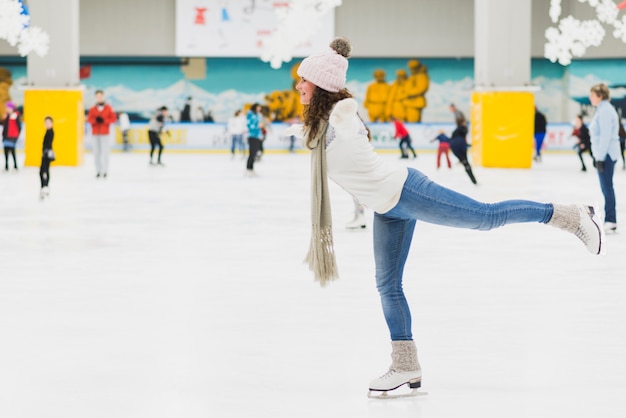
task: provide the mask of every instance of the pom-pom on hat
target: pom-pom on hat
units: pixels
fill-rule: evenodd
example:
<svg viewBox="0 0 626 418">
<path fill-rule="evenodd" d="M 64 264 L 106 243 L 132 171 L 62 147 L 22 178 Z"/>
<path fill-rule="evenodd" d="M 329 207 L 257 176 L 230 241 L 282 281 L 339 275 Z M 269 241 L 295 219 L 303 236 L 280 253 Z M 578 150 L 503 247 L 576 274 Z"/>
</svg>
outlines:
<svg viewBox="0 0 626 418">
<path fill-rule="evenodd" d="M 6 107 L 8 107 L 12 109 L 13 110 L 17 109 L 16 108 L 15 104 L 13 102 L 9 101 L 7 102 L 6 103 Z"/>
<path fill-rule="evenodd" d="M 351 53 L 351 46 L 348 40 L 344 38 L 335 38 L 330 45 L 330 49 L 312 55 L 304 59 L 300 65 L 297 72 L 300 77 L 304 78 L 319 87 L 330 92 L 337 92 L 344 88 L 346 81 L 346 75 L 348 67 L 348 58 Z"/>
</svg>

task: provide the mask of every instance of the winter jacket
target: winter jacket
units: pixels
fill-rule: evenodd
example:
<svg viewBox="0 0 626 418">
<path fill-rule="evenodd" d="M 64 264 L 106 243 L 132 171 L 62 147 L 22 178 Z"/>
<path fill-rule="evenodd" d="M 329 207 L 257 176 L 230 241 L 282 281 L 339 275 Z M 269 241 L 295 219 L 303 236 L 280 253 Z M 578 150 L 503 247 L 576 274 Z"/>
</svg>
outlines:
<svg viewBox="0 0 626 418">
<path fill-rule="evenodd" d="M 3 122 L 2 139 L 11 141 L 16 142 L 20 134 L 21 130 L 21 123 L 18 111 L 17 113 L 15 110 L 11 115 L 6 116 Z"/>
<path fill-rule="evenodd" d="M 111 106 L 107 104 L 102 105 L 94 105 L 88 112 L 87 120 L 92 126 L 92 135 L 108 135 L 110 131 L 110 125 L 117 121 L 117 117 Z"/>
</svg>

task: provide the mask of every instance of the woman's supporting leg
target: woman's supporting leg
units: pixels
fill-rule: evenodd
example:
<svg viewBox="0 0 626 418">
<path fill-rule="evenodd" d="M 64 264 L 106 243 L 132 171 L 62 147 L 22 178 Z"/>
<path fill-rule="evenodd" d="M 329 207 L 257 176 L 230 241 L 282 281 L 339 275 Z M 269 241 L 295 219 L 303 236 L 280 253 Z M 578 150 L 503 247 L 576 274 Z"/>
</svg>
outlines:
<svg viewBox="0 0 626 418">
<path fill-rule="evenodd" d="M 402 279 L 404 267 L 409 251 L 416 222 L 414 219 L 398 219 L 375 213 L 373 225 L 374 253 L 376 269 L 376 283 L 381 299 L 384 314 L 391 336 L 391 340 L 412 340 L 411 323 L 411 314 L 403 292 Z"/>
</svg>

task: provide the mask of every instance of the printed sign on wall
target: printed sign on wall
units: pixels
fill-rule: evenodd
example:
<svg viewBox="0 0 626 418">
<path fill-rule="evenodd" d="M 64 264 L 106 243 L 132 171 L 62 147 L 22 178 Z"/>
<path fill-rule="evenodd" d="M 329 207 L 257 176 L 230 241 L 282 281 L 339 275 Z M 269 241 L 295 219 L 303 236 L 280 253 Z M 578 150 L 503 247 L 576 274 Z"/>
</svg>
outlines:
<svg viewBox="0 0 626 418">
<path fill-rule="evenodd" d="M 288 7 L 291 1 L 261 0 L 176 0 L 176 55 L 187 57 L 260 57 L 265 39 L 273 32 L 277 23 L 276 9 Z M 294 51 L 293 56 L 303 57 L 326 48 L 334 36 L 334 12 L 329 12 L 322 23 L 319 33 L 311 40 Z"/>
</svg>

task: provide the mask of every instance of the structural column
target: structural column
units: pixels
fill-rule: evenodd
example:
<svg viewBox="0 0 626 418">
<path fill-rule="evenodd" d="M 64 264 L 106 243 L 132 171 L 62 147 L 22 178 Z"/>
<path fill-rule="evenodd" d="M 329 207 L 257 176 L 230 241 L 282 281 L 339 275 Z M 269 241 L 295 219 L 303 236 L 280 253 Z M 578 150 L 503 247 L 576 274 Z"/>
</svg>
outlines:
<svg viewBox="0 0 626 418">
<path fill-rule="evenodd" d="M 534 98 L 530 84 L 531 74 L 531 0 L 475 0 L 475 88 L 472 94 L 471 112 L 472 156 L 475 163 L 487 167 L 529 168 L 532 164 L 534 115 Z"/>
<path fill-rule="evenodd" d="M 54 164 L 61 165 L 82 165 L 84 147 L 84 115 L 83 92 L 80 85 L 79 68 L 79 0 L 29 0 L 28 4 L 32 25 L 40 27 L 50 35 L 50 45 L 48 54 L 42 58 L 31 52 L 27 58 L 27 85 L 24 97 L 24 113 L 26 130 L 25 145 L 26 160 L 25 165 L 35 166 L 40 164 L 44 132 L 44 117 L 49 116 L 53 117 L 55 136 L 53 147 L 57 158 Z"/>
</svg>

